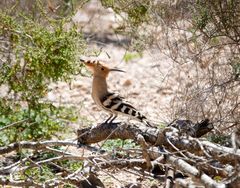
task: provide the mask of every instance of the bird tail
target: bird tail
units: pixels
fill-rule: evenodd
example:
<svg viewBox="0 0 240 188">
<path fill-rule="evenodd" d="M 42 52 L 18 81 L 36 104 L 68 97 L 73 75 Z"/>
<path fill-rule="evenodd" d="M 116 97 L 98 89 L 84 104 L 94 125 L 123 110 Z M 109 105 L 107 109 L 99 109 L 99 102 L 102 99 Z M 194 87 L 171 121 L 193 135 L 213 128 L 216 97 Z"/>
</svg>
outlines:
<svg viewBox="0 0 240 188">
<path fill-rule="evenodd" d="M 150 123 L 146 117 L 138 111 L 136 109 L 132 109 L 130 113 L 131 116 L 135 118 L 139 121 L 143 123 L 148 127 L 157 127 L 155 126 L 151 123 Z"/>
<path fill-rule="evenodd" d="M 155 126 L 151 123 L 150 123 L 146 117 L 138 111 L 137 112 L 136 109 L 134 114 L 131 114 L 131 115 L 141 122 L 145 124 L 146 126 L 151 127 L 157 127 Z M 134 111 L 135 110 L 131 111 L 134 112 Z"/>
</svg>

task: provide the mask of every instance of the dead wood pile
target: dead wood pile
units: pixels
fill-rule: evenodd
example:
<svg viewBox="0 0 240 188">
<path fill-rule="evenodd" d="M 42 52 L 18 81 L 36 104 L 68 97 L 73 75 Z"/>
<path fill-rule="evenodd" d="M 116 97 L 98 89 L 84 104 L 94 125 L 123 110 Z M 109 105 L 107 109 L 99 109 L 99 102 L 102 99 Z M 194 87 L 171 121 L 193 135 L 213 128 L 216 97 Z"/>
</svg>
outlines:
<svg viewBox="0 0 240 188">
<path fill-rule="evenodd" d="M 79 187 L 105 187 L 103 183 L 98 177 L 99 172 L 114 169 L 122 170 L 127 169 L 131 172 L 140 175 L 145 178 L 153 179 L 158 181 L 165 187 L 194 187 L 201 186 L 214 188 L 235 187 L 239 187 L 240 183 L 240 150 L 238 145 L 234 148 L 227 147 L 210 142 L 200 137 L 214 129 L 208 119 L 196 124 L 186 120 L 178 120 L 173 122 L 165 128 L 151 128 L 136 124 L 122 123 L 101 124 L 94 126 L 78 130 L 78 136 L 76 141 L 63 140 L 34 142 L 26 141 L 17 142 L 0 148 L 0 153 L 1 157 L 6 159 L 9 154 L 25 149 L 41 152 L 42 151 L 50 151 L 56 155 L 44 160 L 39 160 L 29 156 L 10 163 L 0 167 L 0 185 L 6 185 L 22 187 L 54 187 L 66 184 L 70 184 Z M 16 173 L 21 172 L 33 167 L 37 167 L 41 168 L 43 164 L 54 165 L 62 174 L 43 183 L 35 182 L 32 178 L 24 179 L 15 179 Z M 119 148 L 114 154 L 112 152 L 104 150 L 101 146 L 109 139 L 119 139 L 123 140 L 130 139 L 141 147 L 128 149 Z M 56 161 L 62 161 L 69 160 L 83 161 L 84 166 L 71 173 L 62 167 L 55 164 Z M 84 148 L 89 151 L 87 155 L 83 154 L 80 155 L 67 151 L 56 149 L 56 146 L 61 146 L 72 147 L 82 149 Z M 99 148 L 95 143 L 102 142 Z"/>
</svg>

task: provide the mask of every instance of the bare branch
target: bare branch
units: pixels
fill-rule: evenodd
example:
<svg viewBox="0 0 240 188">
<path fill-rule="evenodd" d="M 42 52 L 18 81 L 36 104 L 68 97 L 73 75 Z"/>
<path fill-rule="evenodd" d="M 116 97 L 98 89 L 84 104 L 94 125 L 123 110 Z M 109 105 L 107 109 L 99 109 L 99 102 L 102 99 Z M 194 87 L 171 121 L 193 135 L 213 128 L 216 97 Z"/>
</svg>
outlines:
<svg viewBox="0 0 240 188">
<path fill-rule="evenodd" d="M 199 179 L 206 187 L 217 188 L 225 188 L 226 186 L 226 185 L 219 183 L 218 183 L 212 179 L 212 178 L 205 174 L 201 172 L 197 169 L 191 165 L 187 163 L 183 160 L 173 156 L 169 155 L 167 156 L 166 157 L 166 161 L 170 163 L 174 166 L 178 168 L 180 170 L 194 177 L 195 178 Z"/>
<path fill-rule="evenodd" d="M 152 167 L 151 160 L 147 150 L 147 146 L 148 148 L 147 144 L 144 139 L 142 135 L 138 135 L 137 138 L 138 143 L 141 145 L 143 154 L 143 157 L 146 161 L 147 165 L 147 169 L 150 170 Z"/>
<path fill-rule="evenodd" d="M 179 137 L 179 133 L 177 130 L 173 130 L 169 127 L 161 130 L 154 128 L 149 128 L 145 127 L 141 128 L 134 125 L 124 126 L 124 129 L 120 128 L 123 126 L 119 123 L 115 123 L 113 124 L 101 124 L 95 127 L 78 130 L 78 140 L 80 144 L 87 144 L 96 143 L 104 140 L 107 138 L 112 139 L 116 139 L 118 138 L 123 140 L 128 139 L 136 140 L 139 134 L 143 136 L 146 142 L 152 145 L 156 146 L 160 146 L 164 145 L 169 150 L 174 152 L 176 150 L 172 148 L 172 144 L 179 150 L 185 150 L 200 156 L 204 155 L 208 152 L 207 156 L 215 156 L 220 162 L 232 164 L 236 158 L 240 158 L 240 150 L 235 151 L 234 149 L 222 146 L 206 141 L 197 141 L 196 143 L 196 138 L 189 137 L 183 136 Z M 109 138 L 107 134 L 112 134 Z M 114 129 L 116 132 L 112 133 Z M 171 143 L 169 145 L 168 139 Z M 201 149 L 204 148 L 204 151 Z"/>
<path fill-rule="evenodd" d="M 29 179 L 25 179 L 24 181 L 16 181 L 7 179 L 3 177 L 0 177 L 0 185 L 7 185 L 11 186 L 24 187 L 33 186 L 37 188 L 41 188 L 44 187 L 40 185 Z"/>
<path fill-rule="evenodd" d="M 77 147 L 77 143 L 74 141 L 65 140 L 55 141 L 51 140 L 53 141 L 43 141 L 35 142 L 25 141 L 17 142 L 10 144 L 6 146 L 0 147 L 0 154 L 5 154 L 13 151 L 17 151 L 21 148 L 22 149 L 26 149 L 39 150 L 47 147 L 48 146 L 73 146 Z"/>
<path fill-rule="evenodd" d="M 173 188 L 174 173 L 173 169 L 169 168 L 168 167 L 166 175 L 165 188 Z"/>
<path fill-rule="evenodd" d="M 1 128 L 0 127 L 0 132 L 6 129 L 16 126 L 25 122 L 30 119 L 27 119 L 29 118 L 25 119 L 12 123 Z"/>
</svg>

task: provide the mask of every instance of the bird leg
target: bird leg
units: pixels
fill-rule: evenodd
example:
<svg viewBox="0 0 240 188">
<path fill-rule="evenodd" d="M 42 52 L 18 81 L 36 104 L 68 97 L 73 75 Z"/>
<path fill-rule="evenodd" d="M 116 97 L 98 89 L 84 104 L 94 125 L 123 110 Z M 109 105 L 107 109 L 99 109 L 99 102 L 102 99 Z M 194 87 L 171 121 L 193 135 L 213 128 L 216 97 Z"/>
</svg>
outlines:
<svg viewBox="0 0 240 188">
<path fill-rule="evenodd" d="M 108 123 L 108 122 L 113 116 L 113 115 L 112 113 L 104 123 L 106 123 L 104 124 Z"/>
<path fill-rule="evenodd" d="M 115 114 L 113 115 L 112 113 L 113 118 L 108 122 L 109 124 L 113 122 L 117 117 L 117 115 Z"/>
</svg>

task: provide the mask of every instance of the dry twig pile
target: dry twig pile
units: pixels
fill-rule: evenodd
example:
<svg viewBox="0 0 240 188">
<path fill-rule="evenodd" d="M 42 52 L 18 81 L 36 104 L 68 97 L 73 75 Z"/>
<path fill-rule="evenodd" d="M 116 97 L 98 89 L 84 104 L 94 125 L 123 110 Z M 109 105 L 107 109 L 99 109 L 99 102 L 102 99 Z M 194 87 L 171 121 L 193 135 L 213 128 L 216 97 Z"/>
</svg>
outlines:
<svg viewBox="0 0 240 188">
<path fill-rule="evenodd" d="M 68 141 L 53 141 L 31 142 L 24 141 L 8 145 L 0 148 L 0 154 L 6 156 L 14 151 L 26 149 L 34 150 L 39 152 L 46 151 L 50 151 L 58 155 L 44 160 L 32 157 L 26 157 L 0 168 L 0 184 L 14 186 L 55 187 L 67 183 L 79 187 L 92 187 L 97 186 L 104 187 L 104 185 L 97 176 L 99 172 L 111 169 L 127 169 L 131 172 L 143 176 L 144 178 L 157 180 L 166 187 L 171 187 L 176 184 L 182 187 L 186 187 L 200 185 L 207 187 L 237 187 L 240 183 L 239 169 L 240 157 L 240 150 L 236 148 L 230 148 L 215 144 L 200 138 L 204 134 L 213 129 L 213 126 L 206 120 L 194 125 L 191 121 L 178 120 L 163 129 L 140 127 L 136 125 L 122 123 L 102 124 L 84 129 L 78 130 L 78 142 Z M 14 178 L 18 172 L 25 171 L 30 168 L 37 167 L 41 168 L 43 164 L 52 165 L 61 175 L 49 180 L 42 184 L 37 183 L 31 178 L 21 181 Z M 114 156 L 112 152 L 104 151 L 101 147 L 89 146 L 91 144 L 107 140 L 108 139 L 132 139 L 142 147 L 133 149 L 122 149 L 126 154 L 122 154 L 120 150 Z M 57 161 L 67 160 L 65 159 L 83 161 L 83 166 L 72 173 L 60 166 L 54 165 Z M 56 146 L 66 146 L 79 147 L 92 151 L 89 156 L 89 152 L 85 154 L 79 155 L 66 151 L 55 149 Z"/>
</svg>

